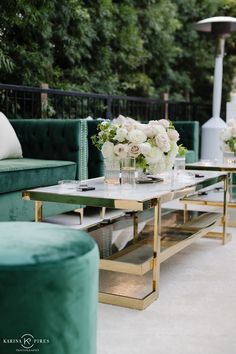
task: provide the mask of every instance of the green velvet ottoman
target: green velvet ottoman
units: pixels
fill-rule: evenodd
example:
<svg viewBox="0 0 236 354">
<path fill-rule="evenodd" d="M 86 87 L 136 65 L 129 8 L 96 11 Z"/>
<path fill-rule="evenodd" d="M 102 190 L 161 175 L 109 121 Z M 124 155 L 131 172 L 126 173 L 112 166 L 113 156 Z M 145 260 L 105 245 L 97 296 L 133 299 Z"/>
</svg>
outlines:
<svg viewBox="0 0 236 354">
<path fill-rule="evenodd" d="M 18 352 L 38 352 L 42 354 L 96 354 L 96 324 L 98 293 L 98 263 L 99 257 L 96 243 L 84 232 L 61 226 L 42 223 L 20 222 L 0 222 L 0 354 L 12 354 Z"/>
</svg>

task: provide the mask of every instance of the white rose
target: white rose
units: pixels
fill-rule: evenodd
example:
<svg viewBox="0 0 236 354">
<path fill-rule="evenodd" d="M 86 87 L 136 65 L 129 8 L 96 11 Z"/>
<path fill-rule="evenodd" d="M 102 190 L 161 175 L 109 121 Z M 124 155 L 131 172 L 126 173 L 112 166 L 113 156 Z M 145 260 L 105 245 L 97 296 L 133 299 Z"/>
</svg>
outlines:
<svg viewBox="0 0 236 354">
<path fill-rule="evenodd" d="M 140 123 L 133 119 L 134 118 L 126 117 L 126 122 L 132 124 L 137 125 L 135 124 L 140 124 Z"/>
<path fill-rule="evenodd" d="M 135 157 L 135 158 L 139 156 L 141 153 L 140 146 L 137 144 L 136 144 L 132 143 L 134 144 L 129 144 L 128 147 L 128 155 L 131 157 Z"/>
<path fill-rule="evenodd" d="M 164 152 L 168 152 L 170 149 L 170 144 L 169 139 L 167 134 L 166 133 L 164 134 L 160 134 L 155 137 L 155 140 L 158 147 Z"/>
<path fill-rule="evenodd" d="M 126 129 L 122 128 L 118 128 L 116 132 L 116 134 L 114 138 L 115 139 L 120 142 L 123 142 L 126 138 L 128 133 Z"/>
<path fill-rule="evenodd" d="M 116 154 L 119 158 L 123 158 L 127 157 L 128 147 L 128 145 L 126 144 L 118 144 L 114 146 L 114 150 L 115 156 Z"/>
<path fill-rule="evenodd" d="M 128 134 L 128 138 L 130 142 L 136 144 L 140 144 L 146 141 L 147 137 L 143 131 L 136 129 L 131 130 Z"/>
<path fill-rule="evenodd" d="M 125 123 L 126 122 L 126 118 L 122 115 L 119 115 L 117 118 L 112 120 L 112 124 L 115 125 L 121 125 Z"/>
<path fill-rule="evenodd" d="M 131 122 L 126 121 L 128 122 L 126 122 L 121 126 L 129 132 L 134 129 L 134 124 Z"/>
<path fill-rule="evenodd" d="M 178 141 L 179 139 L 179 133 L 174 129 L 168 129 L 167 132 L 169 139 L 174 141 Z"/>
<path fill-rule="evenodd" d="M 158 123 L 164 127 L 165 128 L 169 128 L 170 122 L 168 120 L 164 119 L 160 119 L 159 121 L 158 119 Z"/>
<path fill-rule="evenodd" d="M 152 148 L 150 144 L 151 143 L 146 142 L 141 144 L 140 145 L 140 149 L 142 154 L 145 156 L 149 155 L 151 152 Z"/>
<path fill-rule="evenodd" d="M 108 141 L 106 142 L 102 145 L 101 151 L 103 155 L 104 158 L 110 158 L 114 156 L 114 144 Z"/>
<path fill-rule="evenodd" d="M 147 124 L 143 124 L 142 126 L 142 130 L 147 137 L 153 137 L 155 136 L 155 132 L 152 126 Z"/>
<path fill-rule="evenodd" d="M 154 135 L 166 134 L 166 130 L 162 125 L 158 124 L 150 124 L 151 127 L 154 133 Z"/>
</svg>

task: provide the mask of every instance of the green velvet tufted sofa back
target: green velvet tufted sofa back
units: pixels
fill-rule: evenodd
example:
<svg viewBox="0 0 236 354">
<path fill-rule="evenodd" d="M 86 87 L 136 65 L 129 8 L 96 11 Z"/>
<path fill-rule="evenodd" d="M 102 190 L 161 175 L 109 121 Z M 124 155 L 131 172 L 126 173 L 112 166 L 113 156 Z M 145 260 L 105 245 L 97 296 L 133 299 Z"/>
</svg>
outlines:
<svg viewBox="0 0 236 354">
<path fill-rule="evenodd" d="M 180 135 L 180 139 L 179 143 L 181 143 L 190 150 L 193 151 L 194 156 L 192 156 L 192 161 L 188 161 L 191 162 L 195 162 L 199 160 L 199 122 L 197 121 L 176 121 L 174 122 L 173 122 L 175 127 L 179 133 Z"/>
<path fill-rule="evenodd" d="M 87 122 L 81 119 L 72 120 L 58 119 L 15 119 L 10 121 L 21 143 L 23 152 L 23 157 L 28 158 L 36 158 L 40 159 L 72 161 L 77 163 L 77 169 L 76 178 L 81 179 L 87 179 L 87 173 L 88 150 L 87 135 Z"/>
</svg>

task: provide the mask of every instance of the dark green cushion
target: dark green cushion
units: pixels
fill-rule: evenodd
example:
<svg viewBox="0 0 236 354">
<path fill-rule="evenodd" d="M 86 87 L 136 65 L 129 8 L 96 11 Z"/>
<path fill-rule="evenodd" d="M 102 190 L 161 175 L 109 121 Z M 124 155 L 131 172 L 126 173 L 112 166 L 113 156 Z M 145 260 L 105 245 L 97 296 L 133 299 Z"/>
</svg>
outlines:
<svg viewBox="0 0 236 354">
<path fill-rule="evenodd" d="M 91 178 L 99 177 L 104 175 L 104 162 L 103 157 L 101 151 L 96 148 L 92 143 L 91 136 L 92 136 L 98 133 L 97 126 L 97 125 L 101 123 L 101 120 L 87 120 L 88 130 L 88 147 L 89 151 L 88 160 L 88 177 Z"/>
<path fill-rule="evenodd" d="M 44 186 L 56 184 L 59 180 L 68 179 L 76 179 L 76 169 L 77 167 L 75 162 L 63 161 L 42 160 L 38 159 L 30 159 L 24 158 L 22 159 L 9 159 L 0 161 L 0 194 L 9 192 L 14 191 L 27 189 L 36 187 L 40 186 Z"/>
<path fill-rule="evenodd" d="M 96 354 L 96 318 L 98 291 L 98 251 L 95 242 L 84 232 L 60 226 L 41 223 L 13 222 L 9 223 L 0 223 L 0 303 L 1 309 L 0 334 L 0 353 L 9 354 L 15 353 L 17 349 L 23 349 L 20 343 L 14 344 L 3 343 L 2 339 L 19 339 L 25 334 L 30 334 L 36 339 L 46 339 L 50 343 L 42 344 L 34 344 L 32 348 L 43 354 Z"/>
</svg>

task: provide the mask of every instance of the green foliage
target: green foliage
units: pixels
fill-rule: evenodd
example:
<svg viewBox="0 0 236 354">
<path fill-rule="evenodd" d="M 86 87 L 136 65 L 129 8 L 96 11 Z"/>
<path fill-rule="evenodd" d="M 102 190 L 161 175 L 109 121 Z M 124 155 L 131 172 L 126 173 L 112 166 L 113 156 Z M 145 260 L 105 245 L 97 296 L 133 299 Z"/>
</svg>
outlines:
<svg viewBox="0 0 236 354">
<path fill-rule="evenodd" d="M 1 16 L 0 31 L 0 62 L 1 82 L 37 86 L 46 81 L 50 87 L 77 90 L 77 91 L 162 97 L 163 92 L 169 92 L 172 99 L 199 101 L 211 101 L 214 63 L 214 42 L 211 36 L 198 33 L 192 28 L 192 23 L 204 18 L 219 15 L 236 16 L 236 5 L 235 0 L 104 0 L 98 1 L 88 0 L 1 0 L 0 5 Z M 232 36 L 227 42 L 227 50 L 229 54 L 224 60 L 224 72 L 223 95 L 225 100 L 230 90 L 235 66 L 236 37 Z"/>
<path fill-rule="evenodd" d="M 182 145 L 184 144 L 180 144 L 178 147 L 178 153 L 179 157 L 185 157 L 186 154 L 188 150 L 187 148 Z"/>
</svg>

